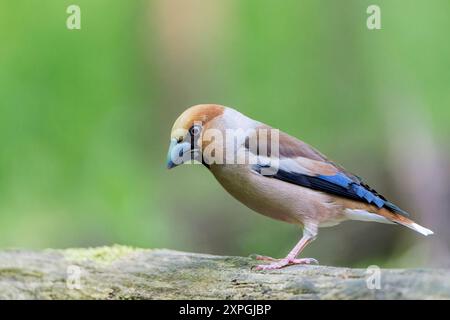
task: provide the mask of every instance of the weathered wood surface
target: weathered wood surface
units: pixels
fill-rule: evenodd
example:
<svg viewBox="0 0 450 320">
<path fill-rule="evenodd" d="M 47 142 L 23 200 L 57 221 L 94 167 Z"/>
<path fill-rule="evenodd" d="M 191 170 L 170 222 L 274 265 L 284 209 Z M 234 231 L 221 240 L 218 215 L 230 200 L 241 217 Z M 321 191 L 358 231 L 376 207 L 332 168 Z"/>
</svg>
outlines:
<svg viewBox="0 0 450 320">
<path fill-rule="evenodd" d="M 0 299 L 7 299 L 450 299 L 450 270 L 434 269 L 381 269 L 380 289 L 369 289 L 367 285 L 367 274 L 365 269 L 355 269 L 320 266 L 293 266 L 274 271 L 255 271 L 250 268 L 259 262 L 251 258 L 206 255 L 164 250 L 137 249 L 121 246 L 99 248 L 33 251 L 21 250 L 5 250 L 0 252 Z"/>
</svg>

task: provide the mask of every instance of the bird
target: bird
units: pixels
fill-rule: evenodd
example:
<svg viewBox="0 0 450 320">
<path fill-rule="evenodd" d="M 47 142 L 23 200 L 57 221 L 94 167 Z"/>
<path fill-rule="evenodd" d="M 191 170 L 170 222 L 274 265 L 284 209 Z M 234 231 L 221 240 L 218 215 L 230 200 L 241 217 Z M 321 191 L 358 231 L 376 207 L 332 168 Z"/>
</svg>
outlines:
<svg viewBox="0 0 450 320">
<path fill-rule="evenodd" d="M 229 194 L 246 206 L 260 214 L 298 226 L 302 231 L 302 237 L 285 258 L 277 259 L 261 255 L 255 257 L 263 263 L 256 266 L 256 270 L 273 270 L 292 265 L 300 265 L 319 264 L 315 258 L 298 258 L 304 248 L 317 238 L 319 228 L 335 226 L 344 221 L 354 220 L 402 225 L 428 237 L 434 232 L 410 220 L 409 214 L 373 189 L 358 176 L 348 171 L 305 142 L 266 124 L 252 119 L 232 108 L 216 104 L 199 104 L 186 109 L 174 122 L 171 132 L 169 150 L 167 156 L 167 168 L 170 169 L 183 164 L 192 163 L 203 164 Z"/>
</svg>

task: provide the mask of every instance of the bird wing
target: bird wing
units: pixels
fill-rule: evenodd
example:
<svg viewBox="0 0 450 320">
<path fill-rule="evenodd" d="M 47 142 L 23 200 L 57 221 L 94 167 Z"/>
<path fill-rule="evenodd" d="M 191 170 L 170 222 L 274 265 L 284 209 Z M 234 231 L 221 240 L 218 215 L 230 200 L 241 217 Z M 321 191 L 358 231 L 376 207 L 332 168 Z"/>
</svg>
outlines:
<svg viewBox="0 0 450 320">
<path fill-rule="evenodd" d="M 383 196 L 363 182 L 362 179 L 329 160 L 317 150 L 305 143 L 280 131 L 279 138 L 279 155 L 278 170 L 267 175 L 263 174 L 270 178 L 275 178 L 290 183 L 350 199 L 373 205 L 379 208 L 385 208 L 394 213 L 406 216 L 410 215 L 389 201 Z M 259 174 L 263 173 L 263 168 L 269 167 L 270 159 L 265 156 L 256 154 L 257 164 L 252 165 L 252 169 Z"/>
</svg>

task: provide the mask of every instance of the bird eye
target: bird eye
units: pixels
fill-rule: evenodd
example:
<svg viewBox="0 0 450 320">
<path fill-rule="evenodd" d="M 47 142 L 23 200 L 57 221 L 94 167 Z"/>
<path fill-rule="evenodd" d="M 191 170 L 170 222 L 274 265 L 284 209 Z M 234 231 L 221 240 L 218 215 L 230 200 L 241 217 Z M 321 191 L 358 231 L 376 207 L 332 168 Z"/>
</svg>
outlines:
<svg viewBox="0 0 450 320">
<path fill-rule="evenodd" d="M 202 128 L 198 125 L 195 125 L 191 127 L 189 131 L 191 135 L 192 136 L 196 136 L 200 133 L 201 129 Z"/>
</svg>

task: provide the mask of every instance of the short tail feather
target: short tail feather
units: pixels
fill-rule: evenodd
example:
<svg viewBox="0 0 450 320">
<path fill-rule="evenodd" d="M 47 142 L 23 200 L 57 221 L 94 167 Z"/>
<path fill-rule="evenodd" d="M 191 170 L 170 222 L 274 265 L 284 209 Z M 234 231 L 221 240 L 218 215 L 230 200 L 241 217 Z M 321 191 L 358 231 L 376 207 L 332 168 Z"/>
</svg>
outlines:
<svg viewBox="0 0 450 320">
<path fill-rule="evenodd" d="M 348 209 L 345 211 L 347 219 L 352 220 L 367 221 L 383 223 L 388 223 L 392 224 L 395 223 L 404 226 L 413 230 L 426 236 L 434 234 L 434 232 L 416 223 L 410 219 L 401 214 L 393 212 L 385 208 L 383 208 L 374 213 L 367 210 L 361 209 Z"/>
<path fill-rule="evenodd" d="M 392 221 L 396 223 L 409 228 L 417 232 L 422 234 L 422 235 L 426 236 L 434 234 L 434 232 L 420 225 L 409 219 L 405 218 L 401 219 L 392 219 Z"/>
<path fill-rule="evenodd" d="M 388 204 L 399 209 L 397 210 L 393 210 L 389 207 L 387 208 L 383 208 L 377 212 L 379 214 L 391 221 L 411 229 L 425 236 L 434 234 L 434 232 L 416 223 L 412 220 L 406 217 L 404 213 L 399 213 L 398 210 L 399 210 L 402 211 L 408 215 L 408 214 L 396 206 L 391 203 Z"/>
</svg>

